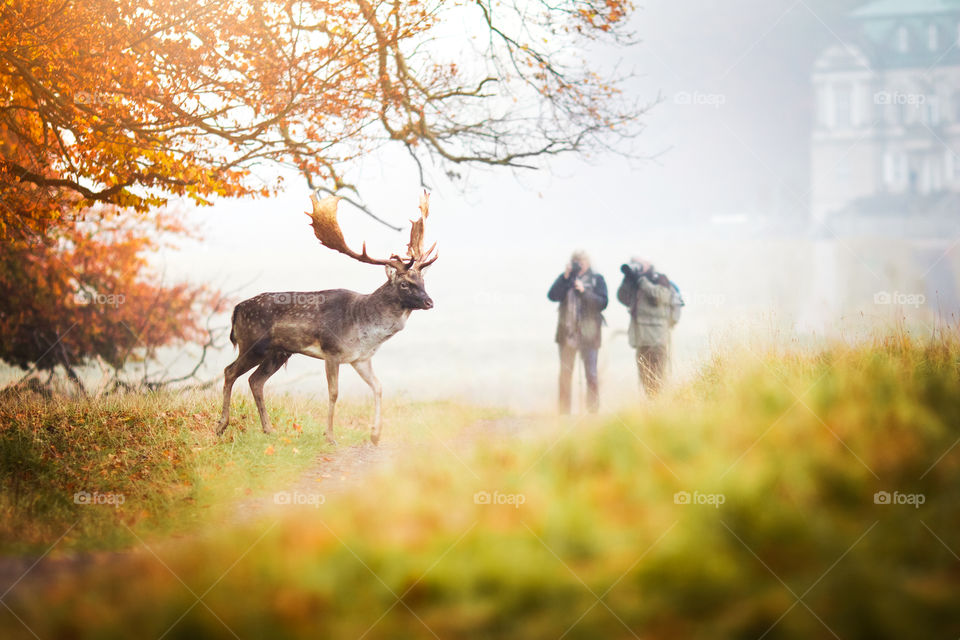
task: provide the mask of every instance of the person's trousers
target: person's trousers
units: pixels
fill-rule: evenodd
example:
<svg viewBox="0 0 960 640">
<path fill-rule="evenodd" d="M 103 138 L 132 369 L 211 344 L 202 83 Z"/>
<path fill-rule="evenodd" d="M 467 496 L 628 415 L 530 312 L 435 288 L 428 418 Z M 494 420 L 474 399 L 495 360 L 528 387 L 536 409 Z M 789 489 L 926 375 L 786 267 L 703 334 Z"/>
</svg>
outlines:
<svg viewBox="0 0 960 640">
<path fill-rule="evenodd" d="M 657 346 L 642 346 L 637 348 L 636 353 L 637 364 L 641 383 L 648 396 L 656 396 L 662 388 L 668 358 L 666 346 Z"/>
<path fill-rule="evenodd" d="M 591 413 L 596 413 L 599 406 L 598 374 L 597 369 L 598 349 L 582 348 L 561 344 L 559 349 L 560 355 L 559 396 L 558 406 L 560 414 L 569 414 L 571 410 L 571 386 L 576 357 L 579 351 L 583 363 L 587 385 L 587 410 Z"/>
</svg>

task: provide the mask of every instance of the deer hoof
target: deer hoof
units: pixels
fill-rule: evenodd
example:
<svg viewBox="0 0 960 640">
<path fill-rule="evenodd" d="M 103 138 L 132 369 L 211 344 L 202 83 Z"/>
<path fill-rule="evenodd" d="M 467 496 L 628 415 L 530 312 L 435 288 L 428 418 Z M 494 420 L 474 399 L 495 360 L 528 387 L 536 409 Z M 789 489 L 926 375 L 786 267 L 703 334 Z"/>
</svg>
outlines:
<svg viewBox="0 0 960 640">
<path fill-rule="evenodd" d="M 331 435 L 327 435 L 325 439 L 326 439 L 327 444 L 328 443 L 332 446 L 337 446 L 337 441 Z"/>
<path fill-rule="evenodd" d="M 228 421 L 221 421 L 218 425 L 216 431 L 216 435 L 218 436 L 222 436 L 226 429 L 228 425 Z"/>
<path fill-rule="evenodd" d="M 269 435 L 274 433 L 274 430 L 269 426 L 264 426 L 263 429 L 263 433 Z"/>
<path fill-rule="evenodd" d="M 380 435 L 378 434 L 371 434 L 370 439 L 371 443 L 376 446 L 377 445 L 378 445 L 380 439 Z"/>
</svg>

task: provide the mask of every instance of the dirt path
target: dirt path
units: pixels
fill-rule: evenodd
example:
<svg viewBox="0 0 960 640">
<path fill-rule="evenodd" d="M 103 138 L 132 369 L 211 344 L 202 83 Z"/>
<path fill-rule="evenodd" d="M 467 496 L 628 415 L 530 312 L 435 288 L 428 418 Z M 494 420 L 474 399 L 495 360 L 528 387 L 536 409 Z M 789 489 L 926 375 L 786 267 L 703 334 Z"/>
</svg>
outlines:
<svg viewBox="0 0 960 640">
<path fill-rule="evenodd" d="M 310 500 L 321 500 L 325 503 L 362 484 L 367 476 L 373 471 L 389 470 L 390 466 L 403 455 L 407 457 L 421 455 L 422 443 L 386 440 L 375 446 L 368 442 L 318 456 L 312 466 L 295 483 L 283 490 L 237 502 L 236 517 L 238 522 L 246 522 L 292 503 L 311 504 Z M 455 452 L 465 453 L 481 439 L 514 438 L 530 433 L 535 421 L 529 418 L 510 417 L 493 420 L 481 420 L 465 426 L 455 436 L 441 441 L 444 446 Z"/>
<path fill-rule="evenodd" d="M 378 447 L 367 442 L 317 456 L 312 466 L 293 484 L 275 492 L 243 500 L 236 504 L 235 516 L 238 523 L 247 522 L 291 504 L 311 504 L 318 500 L 324 503 L 360 484 L 371 471 L 389 466 L 399 453 L 413 448 L 409 444 L 382 442 Z"/>
</svg>

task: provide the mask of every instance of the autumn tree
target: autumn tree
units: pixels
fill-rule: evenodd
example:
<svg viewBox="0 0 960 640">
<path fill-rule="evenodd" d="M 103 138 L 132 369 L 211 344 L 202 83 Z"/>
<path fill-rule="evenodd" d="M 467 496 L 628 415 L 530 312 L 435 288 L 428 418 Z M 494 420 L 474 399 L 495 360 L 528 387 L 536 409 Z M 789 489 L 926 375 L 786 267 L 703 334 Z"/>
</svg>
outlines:
<svg viewBox="0 0 960 640">
<path fill-rule="evenodd" d="M 6 242 L 0 257 L 0 359 L 33 373 L 51 372 L 60 366 L 74 384 L 84 389 L 76 368 L 88 362 L 98 362 L 104 376 L 101 385 L 115 387 L 129 387 L 132 381 L 121 373 L 128 364 L 149 361 L 160 347 L 191 342 L 210 346 L 216 334 L 201 319 L 226 310 L 226 299 L 208 287 L 166 283 L 149 265 L 148 257 L 162 238 L 181 235 L 184 230 L 177 216 L 155 211 L 137 219 L 117 215 L 114 206 L 85 211 L 85 220 L 73 225 L 51 224 L 46 235 L 34 235 Z M 148 387 L 172 381 L 169 377 L 150 377 L 145 366 L 135 386 Z"/>
<path fill-rule="evenodd" d="M 81 195 L 83 206 L 102 201 L 141 212 L 180 196 L 205 204 L 213 196 L 265 195 L 280 186 L 251 171 L 266 162 L 296 167 L 312 186 L 335 190 L 352 188 L 346 177 L 351 161 L 387 142 L 405 146 L 415 161 L 435 160 L 446 166 L 468 163 L 533 167 L 545 156 L 596 149 L 630 133 L 640 110 L 622 101 L 615 82 L 604 78 L 578 54 L 592 41 L 624 40 L 630 5 L 622 0 L 515 1 L 391 0 L 6 0 L 0 9 L 0 189 L 19 182 L 35 185 L 52 198 L 66 191 Z M 7 235 L 10 226 L 42 226 L 43 207 L 0 220 L 0 233 Z"/>
</svg>

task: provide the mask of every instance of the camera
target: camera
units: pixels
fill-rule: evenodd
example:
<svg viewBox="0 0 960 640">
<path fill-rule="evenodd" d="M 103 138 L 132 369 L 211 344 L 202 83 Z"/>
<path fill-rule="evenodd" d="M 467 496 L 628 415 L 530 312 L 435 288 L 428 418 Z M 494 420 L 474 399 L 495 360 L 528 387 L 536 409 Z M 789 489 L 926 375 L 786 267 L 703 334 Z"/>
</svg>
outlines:
<svg viewBox="0 0 960 640">
<path fill-rule="evenodd" d="M 571 275 L 576 276 L 580 275 L 583 271 L 583 267 L 582 263 L 578 260 L 571 261 Z"/>
<path fill-rule="evenodd" d="M 624 276 L 634 282 L 637 282 L 645 273 L 644 268 L 638 263 L 631 262 L 621 265 L 621 271 Z"/>
</svg>

